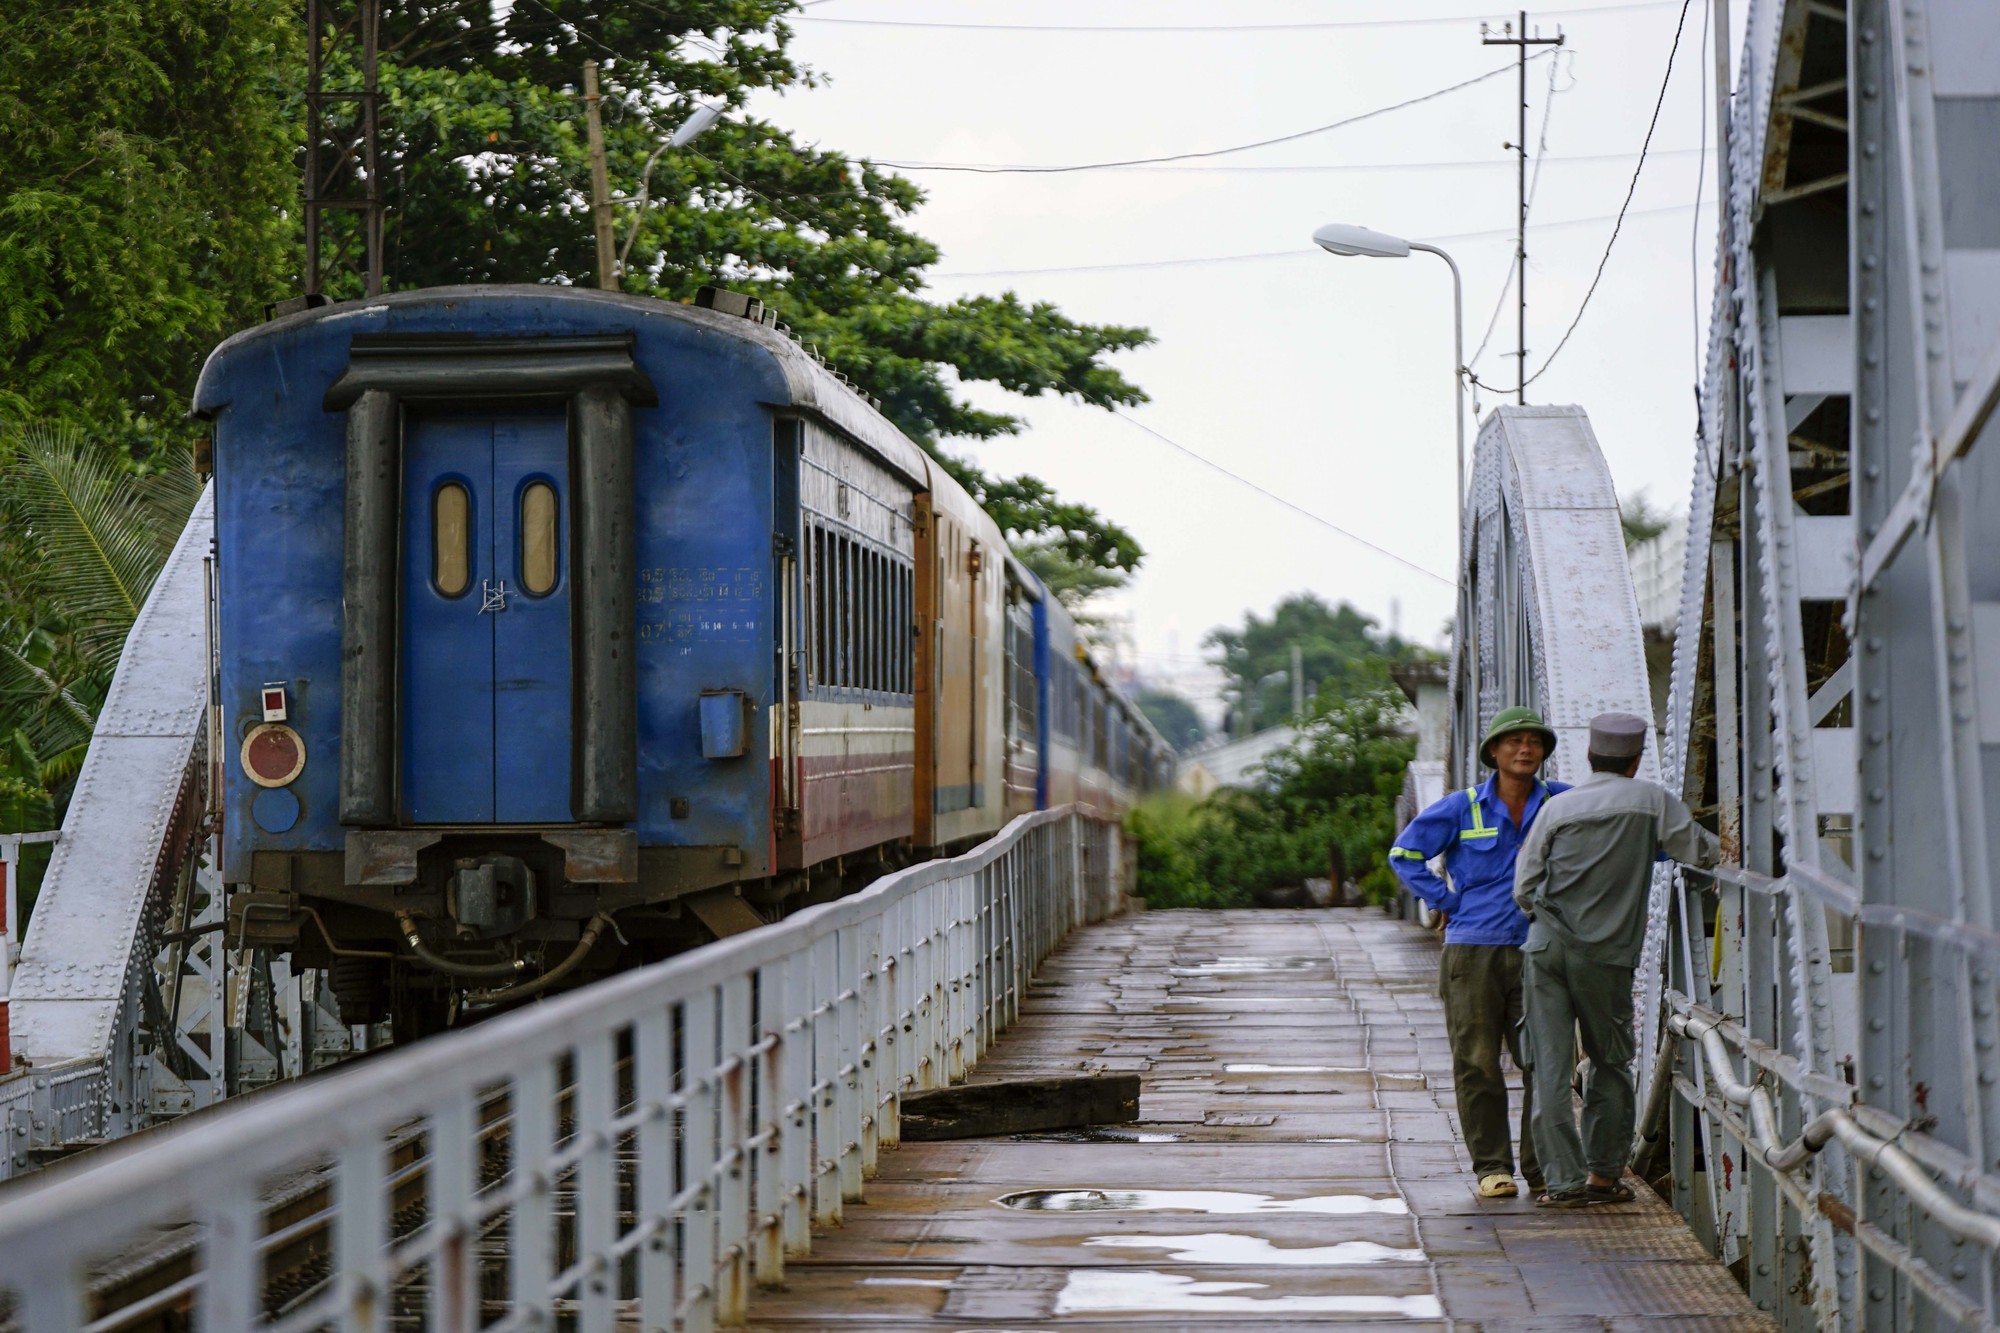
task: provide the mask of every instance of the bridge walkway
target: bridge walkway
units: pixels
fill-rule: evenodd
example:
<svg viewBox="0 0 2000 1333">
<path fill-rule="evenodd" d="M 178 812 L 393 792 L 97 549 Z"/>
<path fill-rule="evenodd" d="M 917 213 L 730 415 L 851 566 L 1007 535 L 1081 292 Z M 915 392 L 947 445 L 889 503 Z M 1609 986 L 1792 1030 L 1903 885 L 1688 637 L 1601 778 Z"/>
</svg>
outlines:
<svg viewBox="0 0 2000 1333">
<path fill-rule="evenodd" d="M 975 1069 L 974 1082 L 1095 1071 L 1140 1073 L 1143 1083 L 1140 1123 L 1080 1134 L 909 1144 L 883 1154 L 865 1203 L 849 1205 L 844 1226 L 816 1237 L 810 1257 L 788 1263 L 784 1290 L 757 1293 L 750 1304 L 751 1327 L 793 1333 L 806 1329 L 1294 1329 L 1314 1325 L 1471 1333 L 1585 1330 L 1759 1330 L 1773 1328 L 1666 1204 L 1642 1188 L 1638 1203 L 1577 1213 L 1534 1209 L 1528 1200 L 1480 1202 L 1457 1131 L 1432 936 L 1370 910 L 1133 913 L 1079 930 L 1042 967 L 1020 1017 Z M 999 1205 L 999 1197 L 1042 1190 L 1039 1210 Z"/>
</svg>

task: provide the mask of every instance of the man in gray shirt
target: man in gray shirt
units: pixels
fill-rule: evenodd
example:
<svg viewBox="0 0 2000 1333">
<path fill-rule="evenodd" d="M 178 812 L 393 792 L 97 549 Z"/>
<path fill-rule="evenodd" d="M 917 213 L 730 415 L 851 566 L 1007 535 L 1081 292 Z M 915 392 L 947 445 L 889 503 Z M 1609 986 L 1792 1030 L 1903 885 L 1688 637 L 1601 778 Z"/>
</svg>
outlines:
<svg viewBox="0 0 2000 1333">
<path fill-rule="evenodd" d="M 1535 1202 L 1566 1207 L 1631 1200 L 1633 1192 L 1622 1181 L 1634 1134 L 1632 983 L 1644 940 L 1652 866 L 1662 853 L 1689 866 L 1716 865 L 1720 845 L 1676 796 L 1635 777 L 1649 724 L 1633 714 L 1607 713 L 1591 720 L 1588 761 L 1593 772 L 1581 784 L 1546 801 L 1518 854 L 1513 897 L 1532 923 L 1523 949 L 1526 1042 L 1533 1086 L 1533 1135 L 1548 1189 Z M 1573 1108 L 1574 1035 L 1578 1033 L 1592 1069 L 1583 1100 L 1581 1137 Z"/>
</svg>

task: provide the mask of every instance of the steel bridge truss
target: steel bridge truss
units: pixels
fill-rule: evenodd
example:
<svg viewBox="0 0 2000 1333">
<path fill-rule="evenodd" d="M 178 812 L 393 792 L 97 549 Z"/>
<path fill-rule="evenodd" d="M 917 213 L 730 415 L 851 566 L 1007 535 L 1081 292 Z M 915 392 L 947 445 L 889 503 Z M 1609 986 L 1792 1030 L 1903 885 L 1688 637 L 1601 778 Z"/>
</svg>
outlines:
<svg viewBox="0 0 2000 1333">
<path fill-rule="evenodd" d="M 1696 808 L 1713 816 L 1742 870 L 1675 884 L 1652 923 L 1662 969 L 1640 1165 L 1670 1176 L 1680 1209 L 1786 1328 L 1992 1328 L 2000 1311 L 2000 986 L 1989 824 L 2000 826 L 2000 449 L 1986 443 L 2000 384 L 2000 14 L 1970 0 L 1824 2 L 1753 3 L 1727 127 L 1723 226 L 1666 742 L 1668 769 Z"/>
<path fill-rule="evenodd" d="M 212 615 L 212 503 L 205 494 L 151 591 L 123 653 L 11 976 L 6 1006 L 15 1066 L 0 1071 L 0 1182 L 47 1162 L 212 1105 L 223 1098 L 345 1058 L 377 1035 L 343 1026 L 315 971 L 293 976 L 286 958 L 261 949 L 226 950 L 214 823 L 219 814 L 220 721 L 209 701 L 215 638 L 203 630 Z"/>
</svg>

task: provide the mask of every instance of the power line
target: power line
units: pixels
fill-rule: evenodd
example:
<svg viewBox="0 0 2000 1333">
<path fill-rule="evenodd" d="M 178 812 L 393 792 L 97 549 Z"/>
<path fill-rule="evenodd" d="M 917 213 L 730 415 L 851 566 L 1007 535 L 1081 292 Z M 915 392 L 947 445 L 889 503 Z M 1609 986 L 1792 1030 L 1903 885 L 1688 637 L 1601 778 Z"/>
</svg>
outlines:
<svg viewBox="0 0 2000 1333">
<path fill-rule="evenodd" d="M 949 271 L 930 274 L 930 278 L 972 279 L 1157 269 L 1302 258 L 1322 253 L 1315 248 L 1295 248 L 1284 250 L 1186 258 L 1053 267 L 976 271 Z M 1515 235 L 1513 227 L 1417 238 L 1435 243 L 1490 239 Z M 1613 220 L 1617 215 L 1606 214 L 1596 216 L 1533 224 L 1532 230 L 1541 231 L 1596 224 Z M 1637 217 L 1682 212 L 1693 206 L 1681 204 L 1631 211 L 1624 216 Z"/>
<path fill-rule="evenodd" d="M 1056 24 L 935 21 L 834 17 L 798 15 L 791 21 L 835 25 L 954 31 L 996 31 L 1131 34 L 1158 33 L 1255 33 L 1414 27 L 1468 23 L 1490 18 L 1490 13 L 1433 17 L 1235 24 Z M 1628 3 L 1537 12 L 1555 16 L 1583 16 L 1667 7 L 1672 0 L 1638 0 Z"/>
<path fill-rule="evenodd" d="M 1352 532 L 1235 472 L 1170 437 L 1114 406 L 1111 410 L 1114 415 L 1175 450 L 1294 512 L 1414 571 L 1448 586 L 1455 586 L 1453 580 Z"/>
<path fill-rule="evenodd" d="M 1700 41 L 1697 48 L 1700 73 L 1700 110 L 1701 147 L 1697 167 L 1696 203 L 1690 233 L 1690 274 L 1691 322 L 1694 356 L 1694 380 L 1699 387 L 1705 378 L 1706 362 L 1701 323 L 1701 275 L 1699 263 L 1701 216 L 1700 203 L 1706 178 L 1706 149 L 1708 140 L 1709 82 L 1708 62 L 1699 59 L 1699 53 L 1708 50 L 1713 0 L 1704 0 L 1704 15 Z M 1699 415 L 1696 429 L 1701 430 Z"/>
<path fill-rule="evenodd" d="M 1121 174 L 1179 173 L 1192 174 L 1296 173 L 1300 174 L 1421 171 L 1481 168 L 1487 169 L 1512 168 L 1512 162 L 1496 159 L 1442 161 L 1302 164 L 1229 164 L 1203 167 L 1197 166 L 1149 165 L 1105 169 Z M 1032 164 L 982 163 L 955 163 L 928 161 L 884 161 L 876 164 L 906 171 L 944 170 L 1031 171 L 1039 169 Z M 1554 164 L 1586 164 L 1630 161 L 1637 155 L 1632 152 L 1567 155 L 1545 159 Z M 1704 151 L 1701 147 L 1655 151 L 1654 157 L 1694 155 Z"/>
<path fill-rule="evenodd" d="M 1539 179 L 1543 167 L 1548 160 L 1547 151 L 1548 134 L 1558 91 L 1556 81 L 1561 60 L 1551 61 L 1543 119 L 1537 145 L 1534 169 L 1530 179 L 1523 207 L 1523 217 L 1531 216 L 1533 203 L 1538 193 Z M 1518 252 L 1510 262 L 1508 273 L 1479 344 L 1466 363 L 1468 368 L 1477 364 L 1485 352 L 1497 327 L 1497 321 L 1504 309 L 1521 261 Z"/>
<path fill-rule="evenodd" d="M 1446 96 L 1512 71 L 1515 67 L 1509 63 L 1474 77 L 1400 102 L 1361 113 L 1324 125 L 1271 138 L 1224 148 L 1092 163 L 1021 166 L 939 165 L 920 169 L 988 174 L 1050 174 L 1080 172 L 1218 157 L 1312 137 Z M 898 169 L 919 169 L 903 162 L 879 161 L 877 165 Z"/>
<path fill-rule="evenodd" d="M 1578 327 L 1603 276 L 1637 186 L 1667 93 L 1691 0 L 1683 0 L 1665 71 L 1652 115 L 1626 195 L 1592 280 L 1573 319 L 1555 348 L 1537 371 L 1522 382 L 1521 389 L 1531 385 L 1546 373 Z"/>
</svg>

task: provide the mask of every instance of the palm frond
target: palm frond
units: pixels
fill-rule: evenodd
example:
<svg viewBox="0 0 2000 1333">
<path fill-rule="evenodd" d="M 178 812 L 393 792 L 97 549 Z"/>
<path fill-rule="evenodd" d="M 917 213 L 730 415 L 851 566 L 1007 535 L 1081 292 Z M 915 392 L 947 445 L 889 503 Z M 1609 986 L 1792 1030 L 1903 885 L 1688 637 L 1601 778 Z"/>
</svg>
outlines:
<svg viewBox="0 0 2000 1333">
<path fill-rule="evenodd" d="M 74 779 L 80 771 L 88 752 L 88 740 L 48 756 L 41 761 L 37 776 L 39 785 L 46 789 L 52 790 L 66 785 Z"/>
<path fill-rule="evenodd" d="M 44 754 L 87 742 L 94 728 L 96 709 L 56 677 L 11 645 L 0 644 L 0 728 L 10 734 L 22 736 L 35 753 Z"/>
<path fill-rule="evenodd" d="M 126 636 L 162 566 L 172 537 L 161 537 L 161 512 L 149 507 L 134 479 L 120 471 L 107 454 L 90 446 L 80 433 L 66 426 L 31 425 L 20 430 L 0 480 L 6 491 L 12 518 L 29 529 L 39 562 L 34 578 L 41 592 L 75 635 L 95 670 L 109 679 Z"/>
<path fill-rule="evenodd" d="M 194 453 L 184 449 L 171 458 L 170 465 L 144 479 L 140 484 L 139 491 L 162 565 L 171 553 L 204 489 L 205 481 L 196 469 Z"/>
</svg>

